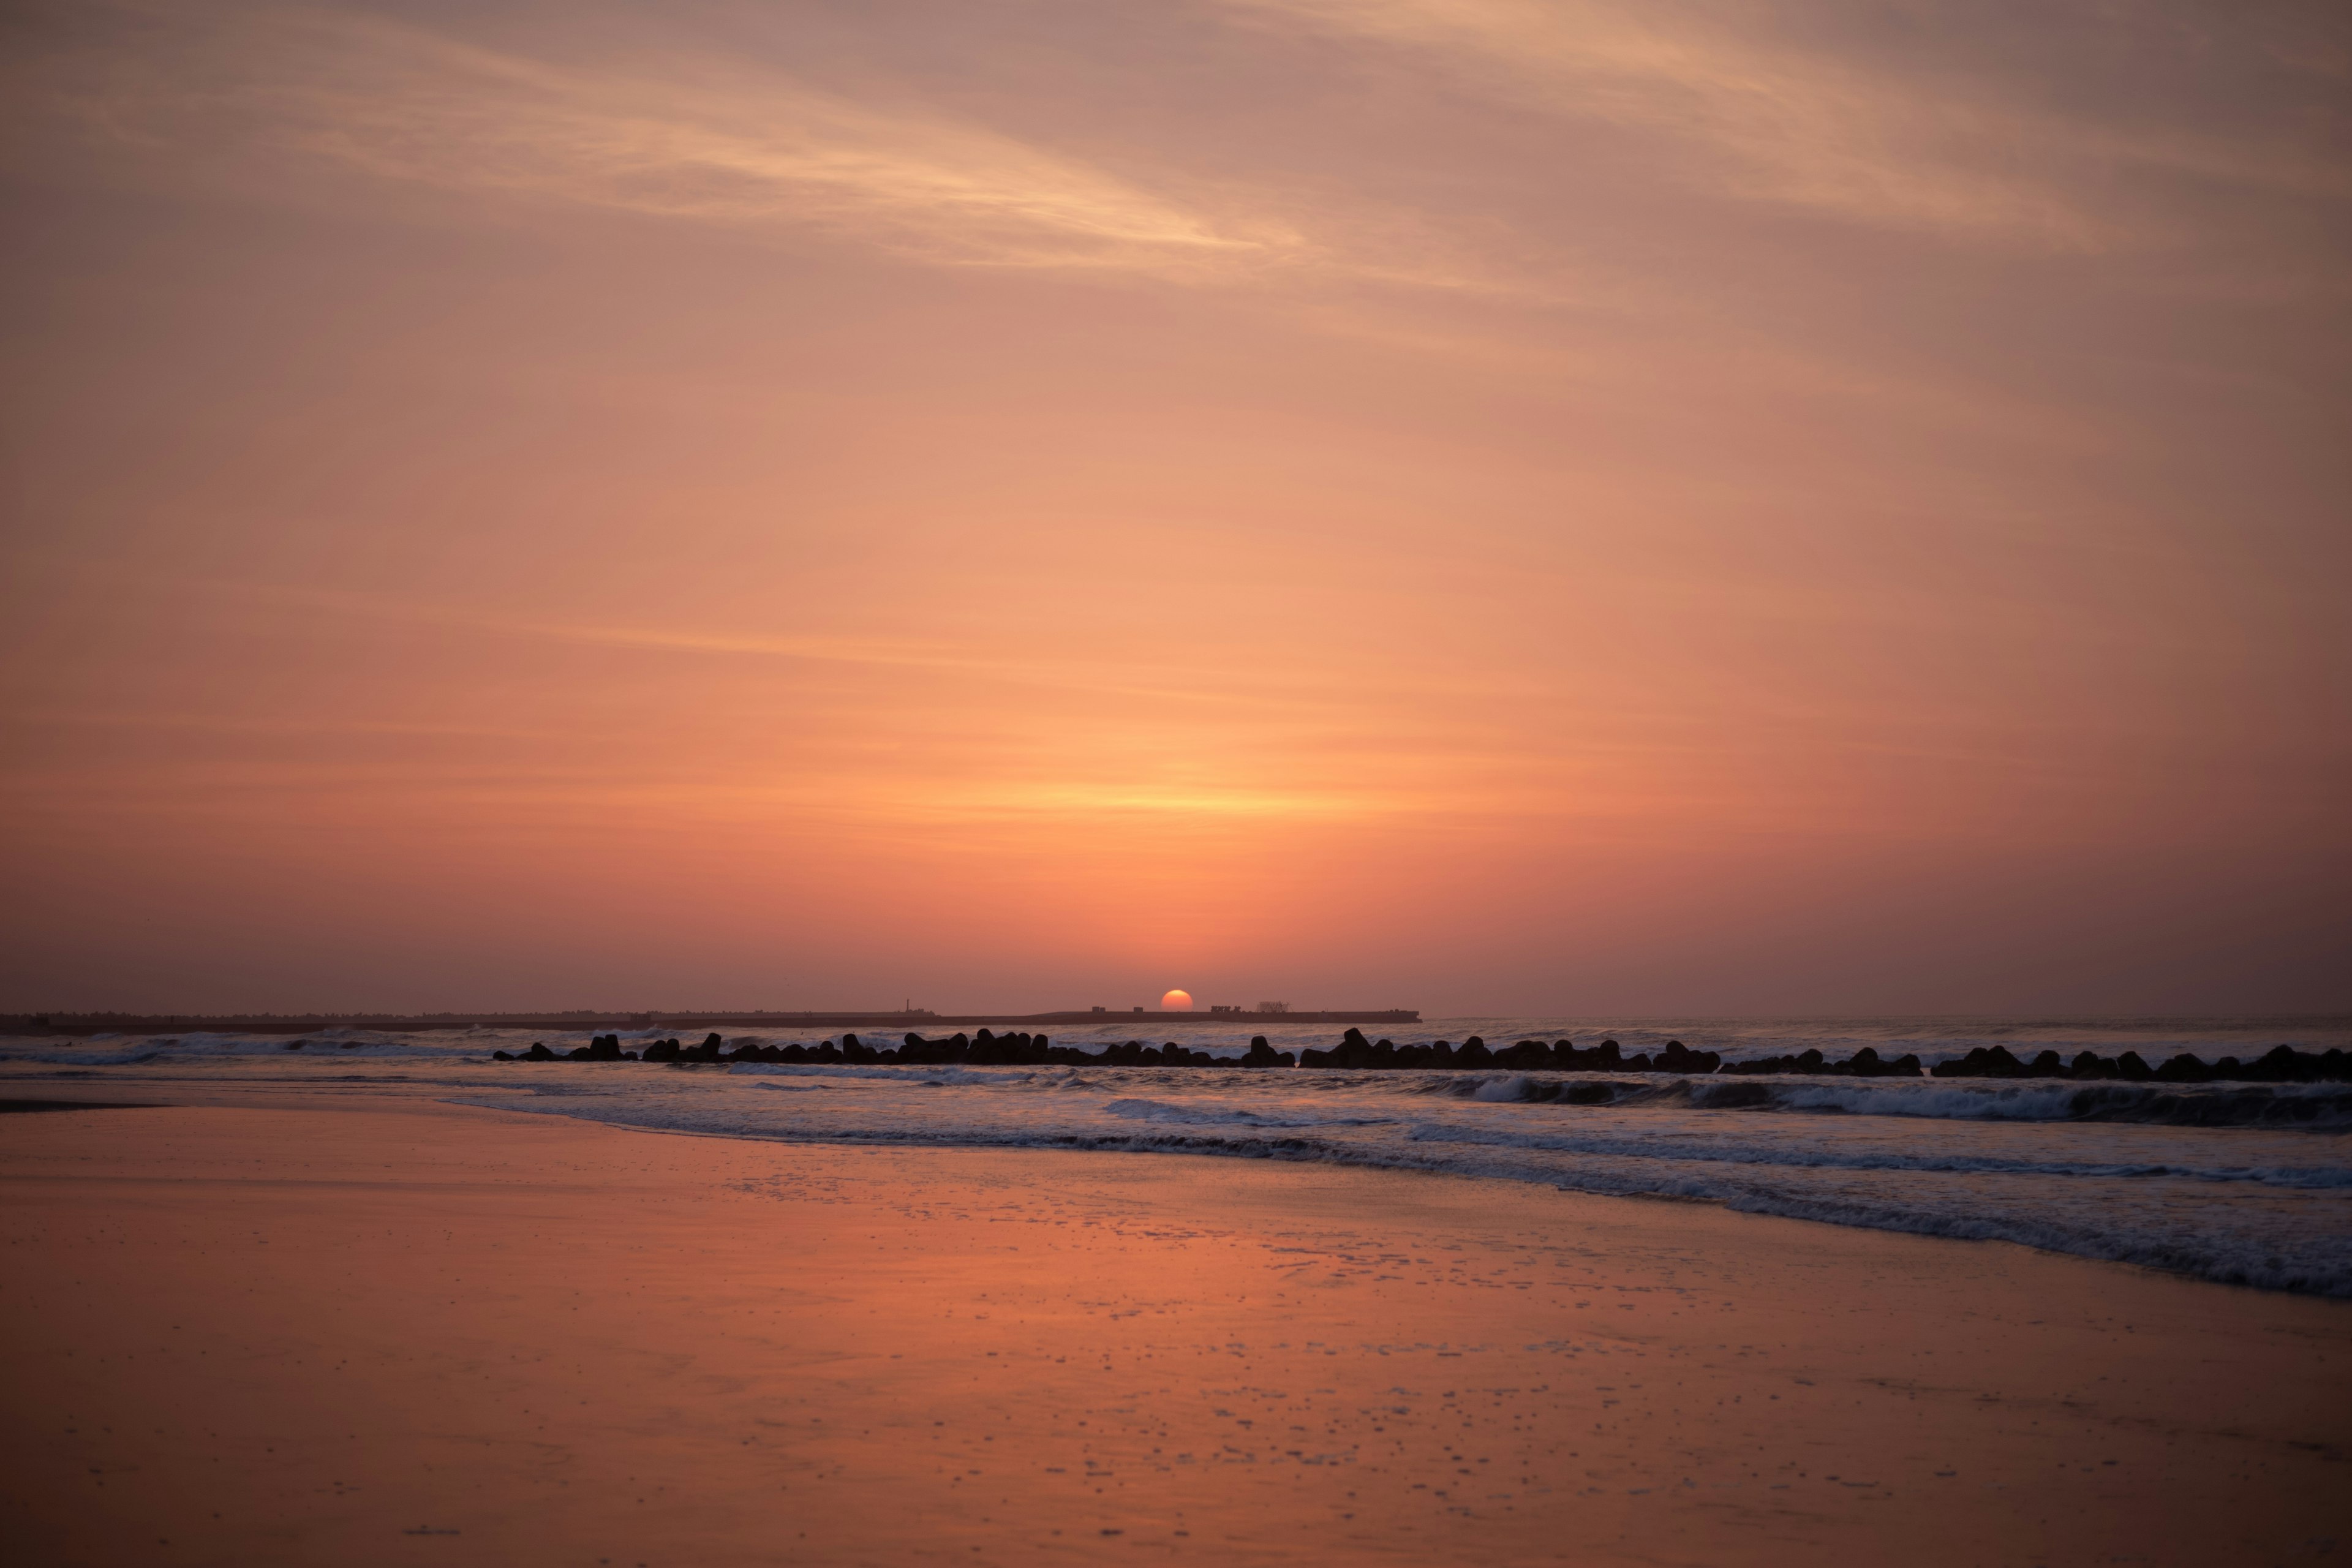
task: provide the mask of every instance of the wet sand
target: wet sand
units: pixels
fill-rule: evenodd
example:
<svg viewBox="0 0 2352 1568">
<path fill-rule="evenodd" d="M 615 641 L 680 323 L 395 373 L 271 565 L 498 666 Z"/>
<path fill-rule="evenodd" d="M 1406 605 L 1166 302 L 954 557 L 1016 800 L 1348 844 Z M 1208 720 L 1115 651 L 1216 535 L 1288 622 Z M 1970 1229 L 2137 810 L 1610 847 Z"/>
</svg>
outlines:
<svg viewBox="0 0 2352 1568">
<path fill-rule="evenodd" d="M 2307 1563 L 2352 1548 L 2352 1305 L 2220 1287 L 2023 1250 L 1449 1178 L 1167 1156 L 795 1146 L 666 1135 L 410 1100 L 307 1099 L 0 1118 L 1 1539 L 26 1563 L 1019 1563 L 1034 1562 L 1759 1563 Z"/>
</svg>

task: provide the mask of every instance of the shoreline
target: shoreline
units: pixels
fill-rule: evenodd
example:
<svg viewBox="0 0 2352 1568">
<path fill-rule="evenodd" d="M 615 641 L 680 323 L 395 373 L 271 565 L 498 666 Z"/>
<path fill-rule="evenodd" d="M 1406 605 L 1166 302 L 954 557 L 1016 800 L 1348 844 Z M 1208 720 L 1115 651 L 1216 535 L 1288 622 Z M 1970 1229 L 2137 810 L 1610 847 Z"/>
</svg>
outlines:
<svg viewBox="0 0 2352 1568">
<path fill-rule="evenodd" d="M 0 1473 L 8 1532 L 52 1562 L 415 1562 L 427 1529 L 436 1562 L 1040 1561 L 1134 1549 L 1237 1562 L 1803 1562 L 1906 1558 L 1949 1563 L 2134 1554 L 2153 1563 L 2288 1559 L 2335 1531 L 2352 1431 L 2352 1306 L 2028 1250 L 1740 1214 L 1710 1203 L 1636 1204 L 1477 1178 L 1261 1161 L 782 1142 L 701 1133 L 648 1141 L 601 1123 L 385 1096 L 332 1098 L 220 1089 L 109 1116 L 19 1115 L 0 1122 L 0 1178 L 12 1256 L 43 1258 L 0 1297 L 18 1405 Z"/>
<path fill-rule="evenodd" d="M 1929 1086 L 1813 1079 L 1740 1084 L 1729 1107 L 1688 1078 L 1651 1084 L 1496 1071 L 1445 1077 L 1436 1097 L 1391 1100 L 1377 1091 L 1432 1075 L 1109 1071 L 1078 1086 L 1111 1098 L 1021 1095 L 949 1106 L 957 1083 L 985 1089 L 999 1078 L 924 1067 L 595 1062 L 527 1068 L 484 1062 L 350 1062 L 353 1072 L 297 1056 L 264 1077 L 214 1075 L 202 1060 L 169 1069 L 9 1073 L 0 1089 L 142 1096 L 224 1105 L 409 1098 L 641 1131 L 669 1130 L 803 1146 L 1188 1155 L 1475 1179 L 1602 1197 L 1662 1197 L 1717 1203 L 1735 1212 L 1894 1234 L 2010 1243 L 2087 1260 L 2147 1267 L 2184 1279 L 2349 1301 L 2337 1151 L 2347 1102 L 2341 1087 L 1939 1084 L 1935 1106 L 1912 1103 Z M 1257 1092 L 1282 1084 L 1333 1086 L 1337 1099 L 1271 1104 Z M 1548 1151 L 1622 1147 L 1633 1159 L 1554 1158 Z M 1568 1124 L 1549 1120 L 1553 1100 L 1574 1105 Z M 1541 1111 L 1534 1120 L 1496 1121 L 1517 1110 Z M 912 1099 L 896 1088 L 922 1079 Z"/>
</svg>

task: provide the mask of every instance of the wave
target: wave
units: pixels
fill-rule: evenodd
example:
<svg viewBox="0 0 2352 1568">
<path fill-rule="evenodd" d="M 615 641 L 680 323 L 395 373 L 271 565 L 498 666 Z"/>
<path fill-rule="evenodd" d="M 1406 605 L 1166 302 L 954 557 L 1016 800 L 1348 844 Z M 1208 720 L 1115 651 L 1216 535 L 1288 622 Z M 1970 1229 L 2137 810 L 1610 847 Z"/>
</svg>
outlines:
<svg viewBox="0 0 2352 1568">
<path fill-rule="evenodd" d="M 164 1055 L 161 1050 L 132 1048 L 106 1052 L 77 1051 L 73 1052 L 18 1051 L 0 1056 L 0 1060 L 70 1068 L 143 1065 L 159 1059 Z"/>
<path fill-rule="evenodd" d="M 1570 1075 L 1511 1074 L 1436 1080 L 1434 1092 L 1483 1101 L 1748 1111 L 1814 1112 L 1948 1120 L 2106 1122 L 2182 1127 L 2300 1129 L 2319 1131 L 2352 1131 L 2352 1084 L 2171 1086 L 2153 1084 L 1794 1079 L 1768 1080 L 1706 1078 L 1629 1081 Z"/>
<path fill-rule="evenodd" d="M 1621 1135 L 1580 1137 L 1452 1126 L 1414 1126 L 1405 1135 L 1413 1142 L 1449 1143 L 1631 1159 L 1799 1169 L 2117 1179 L 2172 1178 L 2212 1182 L 2244 1182 L 2294 1190 L 2352 1192 L 2352 1168 L 2206 1165 L 2184 1163 L 2069 1161 L 1936 1152 L 1915 1154 L 1882 1148 L 1842 1148 L 1806 1143 L 1765 1143 L 1743 1141 L 1700 1142 L 1687 1137 L 1652 1140 Z"/>
<path fill-rule="evenodd" d="M 1098 1080 L 1083 1076 L 1083 1069 L 1063 1067 L 1011 1068 L 944 1065 L 735 1063 L 727 1066 L 723 1076 L 730 1078 L 827 1079 L 1023 1090 L 1052 1090 L 1095 1088 Z M 690 1065 L 681 1070 L 698 1070 Z"/>
<path fill-rule="evenodd" d="M 1971 1121 L 2107 1122 L 2182 1127 L 2297 1129 L 2318 1131 L 2352 1131 L 2352 1084 L 2173 1085 L 2105 1082 L 1861 1079 L 1793 1077 L 1767 1079 L 1708 1077 L 1620 1079 L 1601 1075 L 1507 1072 L 1424 1073 L 1301 1071 L 1241 1080 L 1202 1077 L 1198 1068 L 1098 1066 L 1039 1068 L 741 1063 L 725 1068 L 729 1076 L 837 1079 L 938 1083 L 1018 1090 L 1159 1089 L 1187 1100 L 1247 1084 L 1285 1092 L 1372 1099 L 1434 1097 L 1481 1102 L 1769 1112 L 1801 1112 Z"/>
<path fill-rule="evenodd" d="M 2112 1123 L 2189 1128 L 2258 1128 L 2333 1132 L 2352 1131 L 2352 1084 L 2182 1085 L 2100 1082 L 1835 1079 L 1612 1078 L 1601 1075 L 1507 1072 L 1425 1073 L 1297 1071 L 1239 1081 L 1288 1092 L 1371 1099 L 1434 1097 L 1489 1103 L 1556 1104 L 1571 1107 L 1836 1114 L 1958 1121 Z M 837 1079 L 938 1083 L 1017 1090 L 1156 1088 L 1190 1099 L 1235 1086 L 1189 1068 L 1065 1067 L 1045 1068 L 740 1063 L 725 1068 L 729 1076 Z"/>
<path fill-rule="evenodd" d="M 1327 1117 L 1285 1112 L 1258 1112 L 1244 1109 L 1182 1105 L 1144 1099 L 1114 1100 L 1103 1108 L 1108 1114 L 1126 1119 L 1164 1123 L 1199 1125 L 1230 1125 L 1288 1129 L 1322 1126 L 1358 1127 L 1392 1125 L 1394 1119 L 1376 1117 Z"/>
</svg>

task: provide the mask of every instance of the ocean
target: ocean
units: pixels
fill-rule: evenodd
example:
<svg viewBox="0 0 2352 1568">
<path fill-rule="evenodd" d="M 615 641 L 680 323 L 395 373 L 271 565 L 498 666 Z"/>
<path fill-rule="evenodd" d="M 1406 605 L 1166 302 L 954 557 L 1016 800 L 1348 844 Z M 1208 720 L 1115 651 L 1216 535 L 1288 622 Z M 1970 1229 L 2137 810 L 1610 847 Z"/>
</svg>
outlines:
<svg viewBox="0 0 2352 1568">
<path fill-rule="evenodd" d="M 300 1037 L 229 1034 L 0 1040 L 0 1095 L 37 1097 L 42 1084 L 106 1085 L 134 1100 L 142 1085 L 267 1088 L 320 1095 L 394 1093 L 671 1132 L 803 1142 L 1096 1150 L 1338 1163 L 1641 1198 L 1695 1201 L 1826 1223 L 2016 1244 L 2259 1288 L 2352 1298 L 2352 1084 L 2154 1083 L 1475 1070 L 1383 1072 L 1193 1068 L 494 1062 L 492 1051 L 584 1046 L 592 1036 L 473 1029 L 419 1034 L 330 1031 Z M 1819 1048 L 1834 1062 L 1868 1045 L 1887 1059 L 1916 1052 L 1927 1065 L 1996 1045 L 2027 1059 L 2042 1050 L 2254 1059 L 2282 1043 L 2308 1052 L 2352 1045 L 2349 1019 L 1917 1019 L 1816 1021 L 1490 1017 L 1444 1019 L 1382 1032 L 1397 1042 L 1618 1039 L 1628 1055 L 1678 1040 L 1731 1062 Z M 1338 1027 L 1203 1019 L 1147 1039 L 1236 1057 L 1258 1033 L 1281 1050 L 1335 1045 Z M 1139 1037 L 1115 1016 L 1105 1025 L 1055 1034 L 1055 1043 L 1093 1050 Z M 814 1044 L 833 1035 L 729 1030 L 727 1043 Z M 621 1033 L 626 1049 L 683 1033 L 675 1028 Z"/>
</svg>

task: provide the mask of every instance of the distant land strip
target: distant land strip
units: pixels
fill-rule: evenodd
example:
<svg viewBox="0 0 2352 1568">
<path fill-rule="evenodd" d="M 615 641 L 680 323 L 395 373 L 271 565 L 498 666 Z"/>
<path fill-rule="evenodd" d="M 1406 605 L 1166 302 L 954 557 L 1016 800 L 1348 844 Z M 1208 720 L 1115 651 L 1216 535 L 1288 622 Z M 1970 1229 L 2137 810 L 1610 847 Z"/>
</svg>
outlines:
<svg viewBox="0 0 2352 1568">
<path fill-rule="evenodd" d="M 471 1028 L 563 1031 L 720 1026 L 791 1030 L 903 1028 L 915 1026 L 1087 1026 L 1176 1023 L 1397 1025 L 1421 1022 L 1418 1010 L 1263 1012 L 1239 1009 L 1161 1010 L 1074 1010 L 1025 1015 L 943 1015 L 922 1010 L 877 1012 L 653 1012 L 580 1011 L 528 1014 L 142 1016 L 106 1014 L 0 1015 L 0 1034 L 21 1036 L 156 1035 L 191 1033 L 296 1035 L 343 1028 L 384 1032 L 447 1031 Z"/>
</svg>

